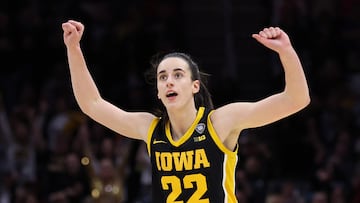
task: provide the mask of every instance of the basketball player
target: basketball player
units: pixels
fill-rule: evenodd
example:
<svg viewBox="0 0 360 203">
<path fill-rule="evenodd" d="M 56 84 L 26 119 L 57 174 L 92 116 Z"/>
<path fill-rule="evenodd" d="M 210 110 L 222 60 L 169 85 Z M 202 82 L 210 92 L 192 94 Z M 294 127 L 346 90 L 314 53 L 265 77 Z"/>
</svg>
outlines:
<svg viewBox="0 0 360 203">
<path fill-rule="evenodd" d="M 205 203 L 210 202 L 217 203 L 226 202 L 230 203 L 237 202 L 235 194 L 235 169 L 237 161 L 237 143 L 240 132 L 245 129 L 262 126 L 279 120 L 297 112 L 307 106 L 310 100 L 307 82 L 299 59 L 291 44 L 288 35 L 279 28 L 275 27 L 266 28 L 251 37 L 270 49 L 278 53 L 285 72 L 285 89 L 279 93 L 256 102 L 236 102 L 214 109 L 208 92 L 201 79 L 201 74 L 196 64 L 188 55 L 181 53 L 171 53 L 160 59 L 154 68 L 154 77 L 156 78 L 157 94 L 163 105 L 164 111 L 160 116 L 145 112 L 128 112 L 113 105 L 102 98 L 88 70 L 80 45 L 80 41 L 84 31 L 84 25 L 80 22 L 70 20 L 62 24 L 64 41 L 66 46 L 72 84 L 75 97 L 82 111 L 96 121 L 122 135 L 146 142 L 152 165 L 152 178 L 153 202 L 182 203 Z"/>
</svg>

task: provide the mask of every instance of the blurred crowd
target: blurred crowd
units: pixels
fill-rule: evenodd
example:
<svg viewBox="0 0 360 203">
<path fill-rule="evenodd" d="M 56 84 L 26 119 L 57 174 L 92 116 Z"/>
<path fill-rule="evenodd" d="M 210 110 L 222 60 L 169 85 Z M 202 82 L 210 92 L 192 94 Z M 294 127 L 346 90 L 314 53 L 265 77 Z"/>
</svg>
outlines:
<svg viewBox="0 0 360 203">
<path fill-rule="evenodd" d="M 110 203 L 114 202 L 135 203 L 151 203 L 151 169 L 145 143 L 129 139 L 109 130 L 85 116 L 77 106 L 72 93 L 62 36 L 61 23 L 71 18 L 82 21 L 86 27 L 82 44 L 90 69 L 104 97 L 118 106 L 130 110 L 152 110 L 156 106 L 155 91 L 142 77 L 149 64 L 150 57 L 159 51 L 186 49 L 186 39 L 181 31 L 183 1 L 140 0 L 128 1 L 65 0 L 61 1 L 21 0 L 17 1 L 1 1 L 0 6 L 0 53 L 2 65 L 0 72 L 0 203 Z M 288 118 L 261 128 L 245 130 L 239 138 L 239 162 L 236 173 L 236 193 L 240 203 L 360 203 L 360 101 L 360 0 L 354 0 L 263 0 L 270 8 L 268 25 L 278 25 L 288 32 L 302 60 L 309 81 L 312 101 L 306 109 Z M 274 58 L 269 66 L 278 67 L 279 63 Z M 272 76 L 282 82 L 282 75 L 278 73 Z M 208 67 L 206 71 L 210 73 L 218 67 Z M 264 84 L 267 88 L 272 85 L 277 88 L 279 84 Z M 213 92 L 214 99 L 220 93 Z M 218 105 L 223 100 L 215 100 Z"/>
</svg>

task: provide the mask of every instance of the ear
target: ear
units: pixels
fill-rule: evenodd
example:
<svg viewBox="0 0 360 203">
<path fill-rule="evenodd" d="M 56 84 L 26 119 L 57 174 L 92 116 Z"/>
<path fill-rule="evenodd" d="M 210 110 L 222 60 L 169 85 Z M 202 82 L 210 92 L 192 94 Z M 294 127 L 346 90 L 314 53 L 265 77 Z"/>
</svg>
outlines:
<svg viewBox="0 0 360 203">
<path fill-rule="evenodd" d="M 199 80 L 195 80 L 194 82 L 193 80 L 192 90 L 193 94 L 195 94 L 199 92 L 200 88 L 200 81 Z"/>
</svg>

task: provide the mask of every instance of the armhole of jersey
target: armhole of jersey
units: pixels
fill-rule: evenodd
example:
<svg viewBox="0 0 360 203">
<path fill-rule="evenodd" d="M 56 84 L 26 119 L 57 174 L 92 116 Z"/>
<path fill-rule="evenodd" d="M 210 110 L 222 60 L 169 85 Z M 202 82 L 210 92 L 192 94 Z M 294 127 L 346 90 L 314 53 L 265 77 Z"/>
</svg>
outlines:
<svg viewBox="0 0 360 203">
<path fill-rule="evenodd" d="M 151 139 L 155 128 L 160 120 L 160 118 L 154 118 L 150 125 L 149 130 L 148 128 L 147 139 L 146 145 L 147 143 L 147 150 L 150 157 L 150 155 Z"/>
<path fill-rule="evenodd" d="M 236 146 L 234 151 L 229 150 L 228 148 L 224 146 L 224 145 L 219 138 L 219 137 L 216 132 L 212 124 L 210 117 L 213 112 L 213 110 L 208 114 L 207 121 L 208 128 L 210 135 L 216 144 L 219 148 L 220 150 L 229 155 L 234 156 L 232 155 L 237 155 L 238 147 L 238 143 Z"/>
</svg>

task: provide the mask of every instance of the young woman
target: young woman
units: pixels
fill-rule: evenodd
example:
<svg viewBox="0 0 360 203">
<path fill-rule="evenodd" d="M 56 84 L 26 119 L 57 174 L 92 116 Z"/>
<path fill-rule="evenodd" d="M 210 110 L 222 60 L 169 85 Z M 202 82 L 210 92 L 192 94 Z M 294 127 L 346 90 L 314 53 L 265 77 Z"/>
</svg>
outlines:
<svg viewBox="0 0 360 203">
<path fill-rule="evenodd" d="M 190 203 L 221 202 L 237 202 L 235 194 L 235 169 L 237 161 L 237 143 L 240 132 L 244 129 L 258 127 L 271 123 L 295 113 L 307 106 L 310 101 L 307 83 L 300 61 L 290 42 L 288 35 L 278 27 L 269 27 L 251 36 L 263 45 L 278 53 L 284 69 L 286 86 L 283 91 L 279 93 L 256 102 L 237 102 L 228 104 L 216 109 L 213 109 L 211 100 L 206 89 L 201 80 L 199 69 L 187 54 L 179 53 L 171 53 L 165 56 L 154 65 L 158 98 L 163 103 L 164 111 L 162 117 L 146 112 L 128 112 L 113 105 L 102 98 L 87 68 L 80 45 L 80 41 L 84 31 L 84 25 L 76 21 L 70 20 L 62 24 L 64 41 L 66 46 L 73 90 L 76 99 L 82 111 L 96 121 L 118 133 L 131 138 L 143 140 L 147 145 L 152 164 L 153 182 L 153 202 L 186 202 Z"/>
</svg>

